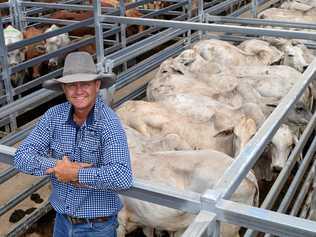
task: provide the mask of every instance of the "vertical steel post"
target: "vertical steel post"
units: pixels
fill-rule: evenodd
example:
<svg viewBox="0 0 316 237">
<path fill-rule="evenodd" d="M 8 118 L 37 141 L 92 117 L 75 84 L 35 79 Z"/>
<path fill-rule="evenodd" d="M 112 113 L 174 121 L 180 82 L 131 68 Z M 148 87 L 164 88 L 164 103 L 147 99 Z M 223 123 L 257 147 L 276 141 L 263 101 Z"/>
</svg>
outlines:
<svg viewBox="0 0 316 237">
<path fill-rule="evenodd" d="M 95 40 L 96 48 L 97 64 L 97 68 L 99 72 L 105 72 L 104 61 L 104 53 L 103 34 L 103 29 L 100 21 L 101 9 L 101 4 L 100 0 L 94 0 L 93 8 L 94 12 L 94 16 L 95 32 Z"/>
<path fill-rule="evenodd" d="M 188 5 L 186 9 L 187 9 L 188 16 L 188 20 L 190 20 L 192 17 L 192 10 L 193 12 L 192 5 L 192 0 L 188 0 Z M 192 36 L 191 38 L 192 31 L 190 30 L 188 30 L 187 33 L 187 38 L 185 42 L 186 42 L 186 46 L 189 46 L 191 44 L 191 40 Z M 183 11 L 183 15 L 184 14 L 187 12 Z"/>
<path fill-rule="evenodd" d="M 16 13 L 18 16 L 18 21 L 19 27 L 17 28 L 21 31 L 24 31 L 25 27 L 26 29 L 27 23 L 25 19 L 25 8 L 22 4 L 22 1 L 20 0 L 15 0 L 16 4 Z"/>
<path fill-rule="evenodd" d="M 0 60 L 2 67 L 2 80 L 4 85 L 7 101 L 8 104 L 12 102 L 13 102 L 13 90 L 10 78 L 11 78 L 11 70 L 8 59 L 8 54 L 7 49 L 5 44 L 4 31 L 2 22 L 2 18 L 0 16 Z M 10 122 L 11 130 L 14 131 L 17 127 L 16 118 L 14 113 L 10 117 Z"/>
<path fill-rule="evenodd" d="M 15 5 L 16 5 L 16 1 L 14 0 L 9 0 L 9 8 L 11 21 L 11 25 L 16 28 L 18 28 L 18 21 L 19 23 L 18 17 L 19 17 L 16 12 Z"/>
<path fill-rule="evenodd" d="M 93 8 L 94 10 L 95 35 L 96 52 L 97 58 L 97 68 L 98 72 L 102 72 L 103 73 L 108 72 L 112 72 L 112 66 L 109 68 L 106 64 L 105 56 L 104 51 L 103 30 L 100 19 L 101 13 L 101 4 L 100 0 L 94 0 Z M 100 94 L 102 98 L 106 103 L 110 105 L 113 99 L 114 94 L 115 90 L 115 86 L 114 84 L 111 88 L 105 89 L 100 90 Z"/>
<path fill-rule="evenodd" d="M 121 42 L 122 48 L 125 48 L 126 46 L 126 31 L 127 25 L 122 23 L 120 24 L 121 38 Z M 119 2 L 120 16 L 125 16 L 126 10 L 125 4 L 125 0 L 120 0 Z M 127 62 L 124 62 L 123 65 L 123 71 L 126 71 L 127 69 Z"/>
<path fill-rule="evenodd" d="M 204 2 L 203 0 L 199 0 L 198 3 L 198 12 L 199 22 L 202 23 L 204 22 Z M 203 32 L 201 29 L 199 32 L 199 38 L 202 39 L 203 33 Z"/>
<path fill-rule="evenodd" d="M 258 3 L 257 5 L 257 0 L 252 0 L 252 12 L 253 18 L 257 18 L 257 7 Z"/>
</svg>

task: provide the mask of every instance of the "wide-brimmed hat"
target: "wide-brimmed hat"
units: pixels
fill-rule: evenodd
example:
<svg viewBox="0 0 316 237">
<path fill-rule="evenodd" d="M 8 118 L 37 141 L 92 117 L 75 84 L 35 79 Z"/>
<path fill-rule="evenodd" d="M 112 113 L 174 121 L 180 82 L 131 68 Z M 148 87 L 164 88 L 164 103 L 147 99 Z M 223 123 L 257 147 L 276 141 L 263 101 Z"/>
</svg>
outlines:
<svg viewBox="0 0 316 237">
<path fill-rule="evenodd" d="M 100 89 L 107 88 L 111 87 L 115 82 L 116 78 L 115 74 L 111 73 L 97 73 L 96 65 L 94 64 L 92 56 L 86 52 L 74 52 L 67 55 L 64 66 L 63 71 L 63 75 L 61 78 L 48 80 L 43 83 L 43 87 L 47 89 L 61 91 L 62 89 L 61 84 L 64 83 L 83 82 L 87 81 L 100 80 L 101 84 Z"/>
</svg>

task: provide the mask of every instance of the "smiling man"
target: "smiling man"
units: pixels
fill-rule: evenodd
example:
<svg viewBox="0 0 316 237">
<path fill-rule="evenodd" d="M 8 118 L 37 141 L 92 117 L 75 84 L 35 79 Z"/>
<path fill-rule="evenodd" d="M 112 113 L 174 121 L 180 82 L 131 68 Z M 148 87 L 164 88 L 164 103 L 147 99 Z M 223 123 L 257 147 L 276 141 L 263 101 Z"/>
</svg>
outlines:
<svg viewBox="0 0 316 237">
<path fill-rule="evenodd" d="M 130 188 L 132 184 L 132 177 L 129 152 L 125 133 L 117 116 L 102 100 L 98 95 L 100 89 L 110 87 L 115 82 L 115 76 L 111 74 L 97 74 L 96 67 L 90 54 L 83 52 L 70 53 L 66 58 L 63 73 L 63 77 L 45 82 L 44 87 L 54 90 L 64 90 L 68 102 L 53 107 L 46 112 L 28 137 L 18 149 L 14 158 L 16 168 L 25 173 L 38 176 L 49 175 L 51 180 L 52 192 L 50 199 L 52 205 L 56 212 L 56 216 L 54 228 L 54 237 L 65 237 L 70 236 L 77 237 L 91 236 L 95 237 L 104 236 L 109 237 L 116 236 L 117 218 L 118 211 L 122 208 L 122 204 L 116 191 Z"/>
</svg>

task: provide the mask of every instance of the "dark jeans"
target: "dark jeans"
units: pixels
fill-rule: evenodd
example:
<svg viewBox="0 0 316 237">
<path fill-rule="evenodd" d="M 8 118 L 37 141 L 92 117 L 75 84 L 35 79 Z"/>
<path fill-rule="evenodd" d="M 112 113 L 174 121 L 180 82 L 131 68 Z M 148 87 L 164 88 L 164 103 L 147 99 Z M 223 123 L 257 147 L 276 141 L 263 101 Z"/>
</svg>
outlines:
<svg viewBox="0 0 316 237">
<path fill-rule="evenodd" d="M 118 225 L 117 217 L 115 216 L 108 220 L 103 222 L 97 222 L 93 223 L 91 222 L 83 224 L 72 224 L 64 215 L 57 213 L 56 212 L 56 217 L 54 227 L 54 231 L 53 236 L 56 237 L 116 237 L 116 229 Z"/>
</svg>

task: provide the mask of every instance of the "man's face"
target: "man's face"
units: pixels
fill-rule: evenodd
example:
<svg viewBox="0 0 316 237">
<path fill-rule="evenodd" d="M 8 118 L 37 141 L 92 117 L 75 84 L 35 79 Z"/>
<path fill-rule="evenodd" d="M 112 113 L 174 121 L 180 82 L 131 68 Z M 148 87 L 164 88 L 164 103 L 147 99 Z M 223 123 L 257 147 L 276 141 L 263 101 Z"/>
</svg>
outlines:
<svg viewBox="0 0 316 237">
<path fill-rule="evenodd" d="M 74 107 L 75 111 L 82 111 L 87 110 L 88 112 L 92 108 L 95 103 L 96 97 L 99 91 L 101 82 L 98 80 L 94 80 L 96 81 L 81 82 L 67 83 L 63 84 L 63 89 L 66 96 L 68 100 Z"/>
</svg>

